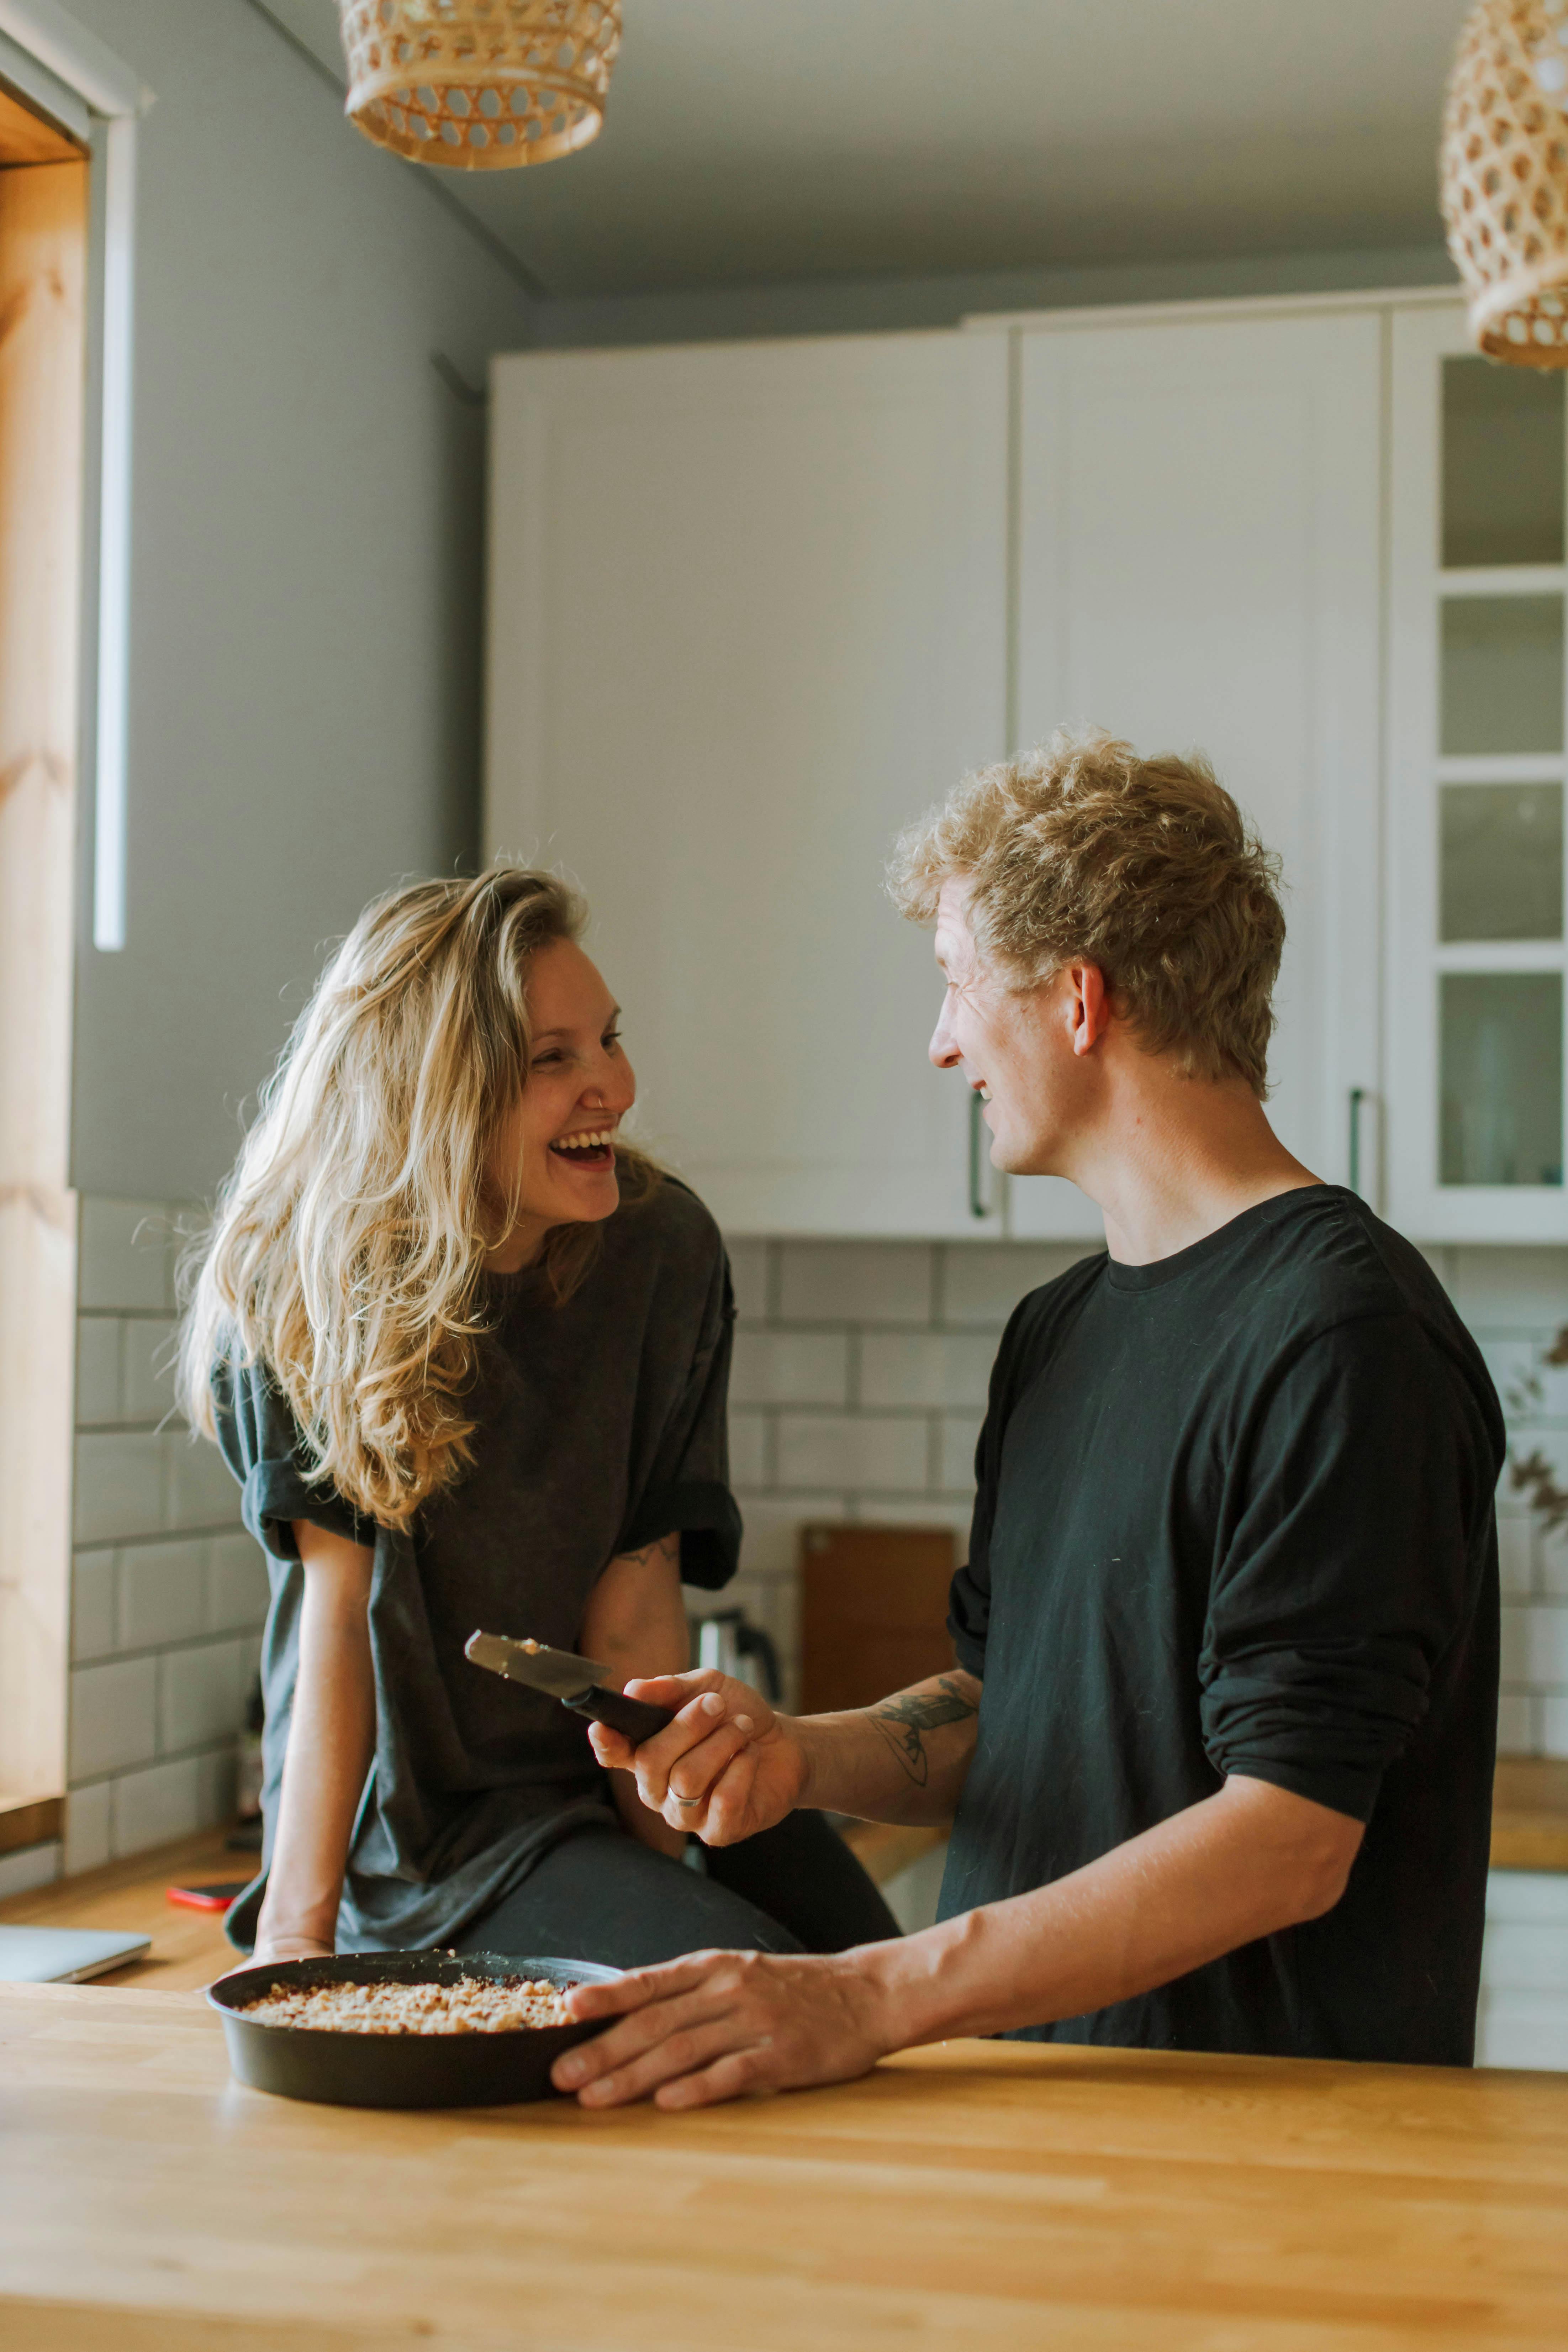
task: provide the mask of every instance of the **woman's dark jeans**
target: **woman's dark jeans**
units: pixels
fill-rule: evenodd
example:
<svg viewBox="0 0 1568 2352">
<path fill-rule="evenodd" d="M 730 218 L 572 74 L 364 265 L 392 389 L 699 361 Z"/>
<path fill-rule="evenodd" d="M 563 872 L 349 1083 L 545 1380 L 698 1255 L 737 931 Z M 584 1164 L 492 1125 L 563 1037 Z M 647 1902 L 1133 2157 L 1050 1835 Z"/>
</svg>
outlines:
<svg viewBox="0 0 1568 2352">
<path fill-rule="evenodd" d="M 457 1951 L 587 1959 L 619 1967 L 647 1966 L 707 1948 L 786 1952 L 831 1952 L 898 1936 L 900 1929 L 875 1885 L 837 1833 L 816 1813 L 803 1811 L 738 1845 L 704 1850 L 705 1872 L 657 1853 L 618 1828 L 593 1823 L 557 1844 L 519 1885 L 454 1939 Z"/>
</svg>

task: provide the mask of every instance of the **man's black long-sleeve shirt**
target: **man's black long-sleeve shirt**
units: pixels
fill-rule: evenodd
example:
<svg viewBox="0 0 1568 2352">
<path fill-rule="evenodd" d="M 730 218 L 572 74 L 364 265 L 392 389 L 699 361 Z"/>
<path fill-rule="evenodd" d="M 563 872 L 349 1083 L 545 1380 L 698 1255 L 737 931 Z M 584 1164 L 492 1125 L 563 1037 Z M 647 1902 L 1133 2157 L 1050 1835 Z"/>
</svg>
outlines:
<svg viewBox="0 0 1568 2352">
<path fill-rule="evenodd" d="M 1093 1257 L 1026 1299 L 1011 1319 L 993 1375 L 970 1560 L 953 1584 L 951 1625 L 960 1663 L 984 1680 L 977 1746 L 954 1831 L 942 1895 L 943 1916 L 1050 1883 L 1216 1790 L 1233 1771 L 1268 1781 L 1367 1823 L 1344 1897 L 1323 1917 L 1261 1939 L 1163 1988 L 1096 2013 L 1028 2029 L 1029 2038 L 1422 2063 L 1470 2063 L 1484 1909 L 1498 1683 L 1498 1575 L 1493 1497 L 1505 1444 L 1497 1397 L 1478 1351 L 1422 1255 L 1342 1188 L 1316 1186 L 1260 1204 L 1182 1253 L 1141 1268 Z"/>
</svg>

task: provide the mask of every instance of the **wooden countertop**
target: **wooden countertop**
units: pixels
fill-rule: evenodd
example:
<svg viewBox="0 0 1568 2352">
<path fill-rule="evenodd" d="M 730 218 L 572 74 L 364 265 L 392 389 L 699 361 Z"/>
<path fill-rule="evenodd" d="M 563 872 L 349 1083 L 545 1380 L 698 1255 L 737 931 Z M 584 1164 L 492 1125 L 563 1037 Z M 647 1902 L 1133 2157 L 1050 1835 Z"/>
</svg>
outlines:
<svg viewBox="0 0 1568 2352">
<path fill-rule="evenodd" d="M 0 2336 L 24 2352 L 380 2352 L 412 2340 L 458 2352 L 515 2345 L 561 2352 L 885 2352 L 927 2342 L 943 2352 L 1430 2352 L 1430 2347 L 1558 2347 L 1568 2338 L 1568 2078 L 965 2042 L 900 2056 L 858 2084 L 670 2118 L 646 2107 L 595 2116 L 565 2103 L 437 2114 L 377 2114 L 290 2104 L 231 2084 L 218 2023 L 197 1995 L 89 1987 L 0 1989 Z"/>
</svg>

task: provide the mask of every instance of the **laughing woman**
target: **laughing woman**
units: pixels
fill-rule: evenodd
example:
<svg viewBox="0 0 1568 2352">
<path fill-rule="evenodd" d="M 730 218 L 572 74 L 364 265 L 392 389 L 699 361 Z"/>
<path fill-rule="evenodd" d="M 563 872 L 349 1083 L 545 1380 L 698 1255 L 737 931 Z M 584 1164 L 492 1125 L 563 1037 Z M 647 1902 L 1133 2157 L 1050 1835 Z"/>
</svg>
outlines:
<svg viewBox="0 0 1568 2352">
<path fill-rule="evenodd" d="M 468 1663 L 462 1643 L 475 1627 L 535 1637 L 598 1658 L 620 1679 L 674 1672 L 689 1664 L 681 1582 L 720 1588 L 736 1569 L 741 1521 L 727 1483 L 725 1409 L 732 1310 L 723 1245 L 701 1203 L 620 1139 L 636 1087 L 606 985 L 580 946 L 582 905 L 551 876 L 499 866 L 471 881 L 416 884 L 370 907 L 328 969 L 297 1029 L 224 1194 L 195 1282 L 182 1342 L 182 1398 L 192 1424 L 217 1441 L 243 1489 L 244 1519 L 268 1553 L 273 1595 L 264 1643 L 266 1845 L 262 1875 L 230 1913 L 230 1937 L 263 1958 L 434 1946 L 643 1964 L 703 1947 L 830 1950 L 898 1932 L 874 1887 L 816 1815 L 709 1857 L 706 1875 L 681 1865 L 682 1838 L 640 1805 L 630 1777 L 600 1769 L 577 1716 Z"/>
</svg>

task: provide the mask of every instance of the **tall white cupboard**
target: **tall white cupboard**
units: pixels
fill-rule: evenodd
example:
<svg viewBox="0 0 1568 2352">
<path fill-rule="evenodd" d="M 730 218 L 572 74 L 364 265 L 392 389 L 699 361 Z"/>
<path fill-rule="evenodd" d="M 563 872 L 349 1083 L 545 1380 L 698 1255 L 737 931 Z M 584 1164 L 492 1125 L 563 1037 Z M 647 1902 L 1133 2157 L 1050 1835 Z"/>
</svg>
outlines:
<svg viewBox="0 0 1568 2352">
<path fill-rule="evenodd" d="M 692 1181 L 731 1233 L 1069 1237 L 1098 1233 L 1093 1208 L 1058 1180 L 994 1178 L 962 1084 L 924 1059 L 939 995 L 928 939 L 898 920 L 881 888 L 894 835 L 969 768 L 1086 719 L 1154 750 L 1203 751 L 1283 861 L 1289 929 L 1270 1110 L 1288 1144 L 1326 1178 L 1354 1183 L 1420 1240 L 1568 1238 L 1563 1182 L 1563 386 L 1468 357 L 1455 301 L 1420 295 L 1011 320 L 939 333 L 503 358 L 493 373 L 487 829 L 489 847 L 565 866 L 592 899 L 596 952 L 626 1011 L 647 1139 Z"/>
<path fill-rule="evenodd" d="M 566 866 L 590 898 L 595 950 L 625 1010 L 627 1047 L 639 1076 L 641 1134 L 692 1182 L 729 1233 L 963 1235 L 970 1226 L 964 1090 L 924 1057 L 936 1003 L 930 938 L 898 919 L 882 887 L 892 839 L 966 768 L 1005 749 L 1008 515 L 1006 345 L 1001 339 L 918 335 L 502 359 L 494 369 L 488 832 L 493 847 Z"/>
<path fill-rule="evenodd" d="M 1375 316 L 1353 313 L 1089 325 L 1020 336 L 1016 742 L 1040 740 L 1061 720 L 1091 719 L 1148 751 L 1201 750 L 1285 865 L 1288 935 L 1271 1065 L 1273 1120 L 1289 1147 L 1327 1179 L 1347 1178 L 1352 1092 L 1377 1087 L 1377 971 L 1378 812 L 1380 327 Z M 1025 1180 L 1011 1186 L 1016 1231 L 1058 1233 L 1066 1188 Z"/>
</svg>

